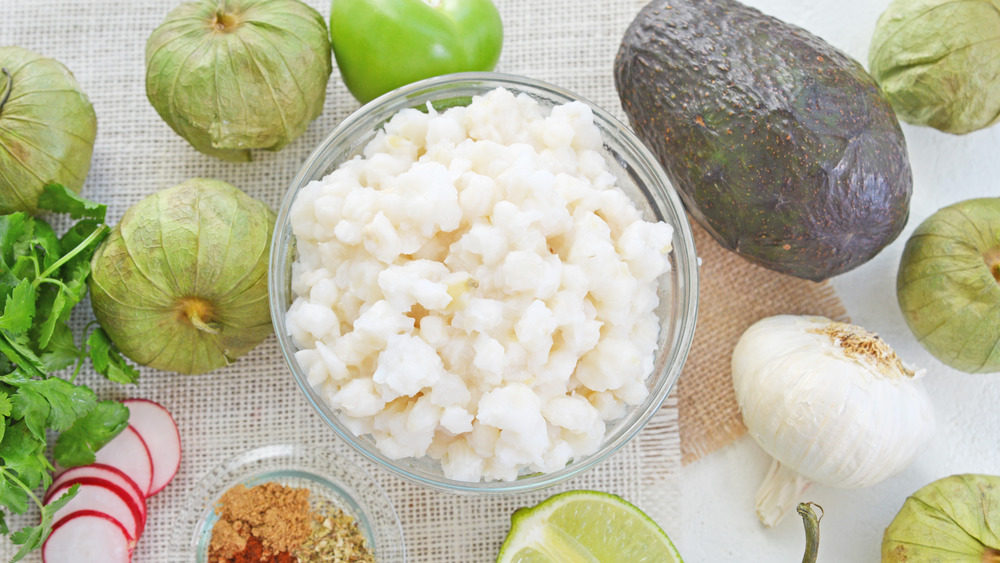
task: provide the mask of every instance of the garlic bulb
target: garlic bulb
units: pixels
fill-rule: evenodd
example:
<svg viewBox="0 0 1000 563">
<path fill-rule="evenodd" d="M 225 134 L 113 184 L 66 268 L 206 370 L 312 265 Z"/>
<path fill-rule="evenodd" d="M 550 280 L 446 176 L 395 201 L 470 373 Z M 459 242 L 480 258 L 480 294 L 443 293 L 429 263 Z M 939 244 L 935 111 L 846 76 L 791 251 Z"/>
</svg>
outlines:
<svg viewBox="0 0 1000 563">
<path fill-rule="evenodd" d="M 757 493 L 757 515 L 766 526 L 774 526 L 798 501 L 800 495 L 811 482 L 843 488 L 870 486 L 906 468 L 935 429 L 931 401 L 920 380 L 924 370 L 910 370 L 883 340 L 862 328 L 821 317 L 784 315 L 762 319 L 744 331 L 733 352 L 732 371 L 735 394 L 750 435 L 776 460 Z"/>
</svg>

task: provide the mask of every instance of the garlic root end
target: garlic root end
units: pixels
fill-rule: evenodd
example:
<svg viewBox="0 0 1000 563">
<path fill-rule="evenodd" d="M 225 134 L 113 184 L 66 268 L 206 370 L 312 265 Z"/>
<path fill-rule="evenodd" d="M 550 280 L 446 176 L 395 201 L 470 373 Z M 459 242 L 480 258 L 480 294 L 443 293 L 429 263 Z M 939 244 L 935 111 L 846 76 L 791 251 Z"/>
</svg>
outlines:
<svg viewBox="0 0 1000 563">
<path fill-rule="evenodd" d="M 782 520 L 784 516 L 795 508 L 803 494 L 812 483 L 791 469 L 774 460 L 764 480 L 760 486 L 755 496 L 756 512 L 758 517 L 765 526 L 769 528 L 774 526 Z"/>
</svg>

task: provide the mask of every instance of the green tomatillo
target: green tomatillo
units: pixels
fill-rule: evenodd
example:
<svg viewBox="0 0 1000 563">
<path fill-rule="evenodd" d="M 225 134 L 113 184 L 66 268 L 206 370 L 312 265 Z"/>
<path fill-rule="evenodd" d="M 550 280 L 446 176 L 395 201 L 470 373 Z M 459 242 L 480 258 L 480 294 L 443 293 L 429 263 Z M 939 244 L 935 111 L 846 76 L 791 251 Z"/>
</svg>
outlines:
<svg viewBox="0 0 1000 563">
<path fill-rule="evenodd" d="M 962 474 L 939 479 L 923 487 L 907 498 L 900 510 L 883 534 L 881 562 L 888 563 L 921 562 L 976 563 L 996 563 L 1000 558 L 1000 477 L 990 475 Z"/>
<path fill-rule="evenodd" d="M 965 372 L 984 373 L 1000 371 L 1000 276 L 1000 198 L 976 198 L 955 203 L 936 212 L 918 226 L 907 242 L 902 254 L 897 279 L 897 297 L 903 316 L 914 335 L 928 351 L 945 364 Z"/>
<path fill-rule="evenodd" d="M 196 149 L 205 154 L 230 161 L 242 162 L 251 160 L 251 149 L 279 150 L 305 131 L 309 123 L 322 113 L 332 63 L 325 21 L 320 13 L 300 0 L 197 0 L 183 3 L 169 13 L 163 23 L 152 32 L 146 44 L 146 90 L 148 99 L 164 121 Z"/>
<path fill-rule="evenodd" d="M 330 23 L 331 40 L 338 67 L 349 90 L 360 102 L 365 103 L 391 90 L 421 79 L 456 72 L 492 70 L 498 61 L 502 45 L 502 25 L 499 13 L 491 0 L 333 0 Z"/>
<path fill-rule="evenodd" d="M 60 62 L 16 46 L 0 46 L 0 215 L 18 211 L 37 212 L 39 196 L 47 184 L 60 184 L 75 192 L 80 192 L 90 167 L 97 128 L 96 115 L 90 102 L 71 72 Z"/>
<path fill-rule="evenodd" d="M 969 1 L 961 0 L 892 0 L 878 21 L 873 35 L 869 58 L 870 71 L 900 118 L 910 123 L 929 126 L 953 134 L 963 134 L 990 126 L 1000 120 L 1000 0 Z"/>
<path fill-rule="evenodd" d="M 131 207 L 93 255 L 89 285 L 94 315 L 123 354 L 142 365 L 185 374 L 201 374 L 226 365 L 250 350 L 272 333 L 268 304 L 267 275 L 270 242 L 276 215 L 264 204 L 227 183 L 217 180 L 196 178 L 150 195 Z"/>
</svg>

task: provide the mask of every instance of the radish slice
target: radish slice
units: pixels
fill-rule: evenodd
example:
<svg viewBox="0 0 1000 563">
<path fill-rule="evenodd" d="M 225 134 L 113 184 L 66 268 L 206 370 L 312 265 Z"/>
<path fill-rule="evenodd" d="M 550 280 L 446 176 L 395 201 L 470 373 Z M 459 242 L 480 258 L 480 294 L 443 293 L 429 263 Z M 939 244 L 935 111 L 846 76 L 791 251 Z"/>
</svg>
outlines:
<svg viewBox="0 0 1000 563">
<path fill-rule="evenodd" d="M 120 524 L 106 515 L 93 511 L 80 511 L 55 524 L 51 533 L 44 543 L 42 550 L 43 563 L 129 563 L 135 543 Z"/>
<path fill-rule="evenodd" d="M 44 499 L 44 503 L 48 503 L 56 489 L 65 483 L 72 482 L 76 479 L 84 477 L 92 477 L 109 481 L 125 490 L 134 501 L 142 510 L 145 521 L 145 495 L 134 481 L 118 469 L 107 465 L 99 464 L 92 464 L 68 469 L 59 474 L 52 482 Z"/>
<path fill-rule="evenodd" d="M 66 483 L 52 492 L 53 497 L 60 496 L 75 484 L 79 483 L 79 489 L 76 495 L 64 506 L 54 513 L 53 522 L 57 523 L 62 520 L 82 511 L 95 511 L 113 519 L 123 527 L 130 540 L 137 540 L 142 530 L 142 517 L 138 508 L 133 503 L 127 492 L 109 482 L 94 478 L 81 478 L 77 483 Z"/>
<path fill-rule="evenodd" d="M 96 463 L 112 466 L 120 470 L 135 482 L 144 495 L 148 496 L 149 489 L 152 479 L 152 464 L 148 449 L 139 434 L 130 425 L 96 453 Z"/>
<path fill-rule="evenodd" d="M 180 466 L 181 454 L 180 435 L 175 421 L 170 413 L 162 405 L 145 399 L 129 399 L 122 401 L 130 410 L 129 424 L 146 443 L 152 462 L 152 482 L 147 496 L 152 496 L 164 488 L 176 474 Z"/>
<path fill-rule="evenodd" d="M 138 512 L 139 520 L 137 535 L 144 529 L 147 516 L 146 497 L 139 492 L 137 487 L 130 479 L 120 472 L 108 466 L 95 465 L 77 467 L 60 474 L 46 492 L 43 503 L 47 504 L 54 498 L 62 494 L 73 484 L 91 484 L 105 486 L 114 490 L 120 490 L 127 495 L 129 504 Z M 97 509 L 97 507 L 88 507 Z"/>
</svg>

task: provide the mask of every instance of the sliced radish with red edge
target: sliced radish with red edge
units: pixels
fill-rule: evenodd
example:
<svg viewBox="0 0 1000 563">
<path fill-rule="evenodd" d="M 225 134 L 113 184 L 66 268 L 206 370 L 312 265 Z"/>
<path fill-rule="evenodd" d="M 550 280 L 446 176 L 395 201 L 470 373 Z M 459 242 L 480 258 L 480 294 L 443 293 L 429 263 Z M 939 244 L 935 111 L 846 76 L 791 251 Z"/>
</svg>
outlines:
<svg viewBox="0 0 1000 563">
<path fill-rule="evenodd" d="M 122 401 L 130 410 L 129 424 L 141 437 L 148 449 L 152 463 L 152 474 L 151 485 L 147 496 L 152 496 L 164 488 L 176 474 L 180 466 L 181 454 L 180 435 L 175 421 L 169 411 L 159 404 L 145 399 L 129 399 Z"/>
<path fill-rule="evenodd" d="M 72 483 L 65 483 L 52 492 L 52 497 L 57 498 L 67 491 L 74 485 L 79 485 L 79 489 L 76 495 L 65 505 L 53 514 L 53 522 L 57 522 L 78 512 L 91 510 L 107 515 L 121 524 L 128 534 L 130 539 L 137 541 L 143 529 L 145 509 L 135 504 L 131 496 L 124 490 L 108 481 L 90 477 L 84 477 Z"/>
<path fill-rule="evenodd" d="M 53 515 L 53 523 L 70 514 L 83 510 L 95 510 L 113 517 L 138 539 L 145 527 L 147 512 L 145 497 L 136 497 L 134 493 L 109 480 L 98 477 L 81 477 L 69 479 L 56 486 L 50 487 L 45 496 L 45 503 L 62 495 L 76 484 L 81 485 L 77 495 Z"/>
<path fill-rule="evenodd" d="M 97 511 L 85 510 L 73 514 L 57 522 L 42 547 L 42 559 L 44 563 L 127 563 L 131 561 L 131 554 L 135 544 L 121 524 L 108 516 Z"/>
<path fill-rule="evenodd" d="M 143 515 L 145 521 L 145 495 L 134 481 L 118 469 L 107 465 L 99 464 L 92 464 L 68 469 L 62 472 L 54 479 L 45 496 L 44 503 L 48 503 L 56 489 L 65 483 L 84 477 L 90 477 L 107 480 L 120 487 L 127 492 L 142 509 Z"/>
<path fill-rule="evenodd" d="M 148 496 L 152 479 L 152 463 L 148 448 L 139 434 L 130 425 L 96 453 L 96 463 L 112 466 L 120 470 L 135 482 L 144 495 Z"/>
</svg>

